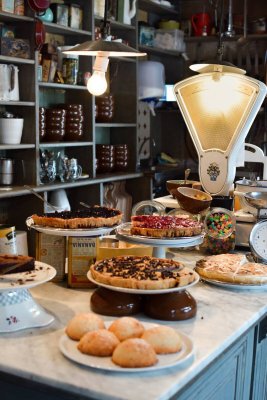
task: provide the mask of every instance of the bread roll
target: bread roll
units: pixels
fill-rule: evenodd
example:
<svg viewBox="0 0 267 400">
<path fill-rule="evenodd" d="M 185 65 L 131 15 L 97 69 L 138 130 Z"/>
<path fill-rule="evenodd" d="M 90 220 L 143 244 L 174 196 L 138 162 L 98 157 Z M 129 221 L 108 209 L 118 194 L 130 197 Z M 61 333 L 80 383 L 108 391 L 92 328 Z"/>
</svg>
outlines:
<svg viewBox="0 0 267 400">
<path fill-rule="evenodd" d="M 155 352 L 152 346 L 146 341 L 142 339 L 138 338 L 131 338 L 125 340 L 118 345 L 115 349 L 112 356 L 112 361 L 116 364 L 122 367 L 127 368 L 135 368 L 148 367 L 156 364 L 158 360 Z"/>
<path fill-rule="evenodd" d="M 99 329 L 99 330 L 88 332 L 81 338 L 77 346 L 79 350 L 83 353 L 90 355 L 104 357 L 111 356 L 114 350 L 119 343 L 118 338 L 111 332 L 105 329 Z"/>
<path fill-rule="evenodd" d="M 116 335 L 120 341 L 122 341 L 131 338 L 140 338 L 144 331 L 144 327 L 141 322 L 136 319 L 132 317 L 122 317 L 118 319 L 117 319 L 112 323 L 108 329 Z"/>
<path fill-rule="evenodd" d="M 182 346 L 182 341 L 180 336 L 173 328 L 166 326 L 158 326 L 146 330 L 141 337 L 143 339 L 149 343 L 154 349 L 157 354 L 162 354 L 175 353 L 181 350 Z"/>
<path fill-rule="evenodd" d="M 98 315 L 91 313 L 80 313 L 82 314 L 78 314 L 71 319 L 67 325 L 67 326 L 65 330 L 66 333 L 71 339 L 76 340 L 80 340 L 81 338 L 85 333 L 99 329 L 104 329 L 105 325 L 102 319 Z"/>
</svg>

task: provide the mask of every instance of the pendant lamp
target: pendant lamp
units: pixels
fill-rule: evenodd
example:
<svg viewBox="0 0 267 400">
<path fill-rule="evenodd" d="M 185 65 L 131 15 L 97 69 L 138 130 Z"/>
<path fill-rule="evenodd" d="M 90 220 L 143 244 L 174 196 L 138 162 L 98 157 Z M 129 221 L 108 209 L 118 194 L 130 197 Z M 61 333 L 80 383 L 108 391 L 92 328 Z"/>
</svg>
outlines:
<svg viewBox="0 0 267 400">
<path fill-rule="evenodd" d="M 213 195 L 229 195 L 229 191 L 232 186 L 235 177 L 238 155 L 244 148 L 245 139 L 254 120 L 266 96 L 267 88 L 264 83 L 251 77 L 245 76 L 245 71 L 230 64 L 222 61 L 223 51 L 221 28 L 220 24 L 219 40 L 216 60 L 191 66 L 191 69 L 199 74 L 178 82 L 174 86 L 174 94 L 198 154 L 199 164 L 199 175 L 202 186 L 205 191 Z M 223 16 L 222 12 L 221 21 Z"/>
<path fill-rule="evenodd" d="M 89 79 L 87 85 L 88 91 L 94 95 L 101 95 L 107 90 L 107 82 L 105 76 L 109 62 L 109 57 L 136 57 L 145 56 L 147 53 L 142 53 L 137 50 L 136 49 L 126 45 L 119 41 L 111 40 L 110 27 L 110 22 L 107 18 L 108 4 L 108 0 L 105 0 L 104 18 L 101 22 L 100 29 L 101 39 L 87 42 L 77 45 L 63 53 L 70 54 L 88 56 L 94 56 L 96 57 L 93 68 L 93 74 Z"/>
</svg>

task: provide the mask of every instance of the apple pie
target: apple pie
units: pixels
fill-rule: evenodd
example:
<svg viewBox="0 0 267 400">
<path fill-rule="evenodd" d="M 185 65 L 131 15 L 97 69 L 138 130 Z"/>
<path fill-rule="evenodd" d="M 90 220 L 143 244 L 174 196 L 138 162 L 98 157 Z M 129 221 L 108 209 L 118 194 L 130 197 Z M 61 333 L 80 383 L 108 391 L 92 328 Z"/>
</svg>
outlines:
<svg viewBox="0 0 267 400">
<path fill-rule="evenodd" d="M 140 257 L 130 256 L 121 256 L 100 260 L 90 267 L 91 274 L 94 280 L 100 283 L 118 287 L 134 289 L 153 290 L 166 289 L 181 286 L 185 286 L 194 281 L 196 276 L 192 270 L 192 269 L 184 267 L 183 263 L 169 259 L 164 259 L 147 256 Z"/>
</svg>

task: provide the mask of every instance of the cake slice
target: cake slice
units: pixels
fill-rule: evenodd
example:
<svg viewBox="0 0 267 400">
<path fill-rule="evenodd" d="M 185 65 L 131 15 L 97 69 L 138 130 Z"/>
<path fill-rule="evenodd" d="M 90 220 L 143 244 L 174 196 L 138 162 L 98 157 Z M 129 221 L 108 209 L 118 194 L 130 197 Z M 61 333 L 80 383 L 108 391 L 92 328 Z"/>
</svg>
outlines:
<svg viewBox="0 0 267 400">
<path fill-rule="evenodd" d="M 4 254 L 0 254 L 0 275 L 10 274 L 31 271 L 35 269 L 35 261 L 33 257 L 26 256 L 22 255 Z"/>
</svg>

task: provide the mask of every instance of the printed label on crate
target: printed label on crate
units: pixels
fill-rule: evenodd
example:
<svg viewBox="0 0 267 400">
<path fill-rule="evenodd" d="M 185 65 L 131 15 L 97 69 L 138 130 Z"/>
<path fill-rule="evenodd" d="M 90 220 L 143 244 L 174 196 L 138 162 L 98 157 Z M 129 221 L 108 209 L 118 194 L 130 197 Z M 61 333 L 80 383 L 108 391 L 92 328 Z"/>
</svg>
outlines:
<svg viewBox="0 0 267 400">
<path fill-rule="evenodd" d="M 53 235 L 49 235 L 42 233 L 37 232 L 36 251 L 36 260 L 46 263 L 52 266 L 57 270 L 57 274 L 53 280 L 56 281 L 63 280 L 65 275 L 65 270 L 66 248 L 66 238 L 62 236 Z"/>
<path fill-rule="evenodd" d="M 98 238 L 92 237 L 69 237 L 68 246 L 68 283 L 70 287 L 86 287 L 90 288 L 95 287 L 87 278 L 87 273 L 91 265 L 96 261 L 96 257 L 98 244 Z"/>
</svg>

